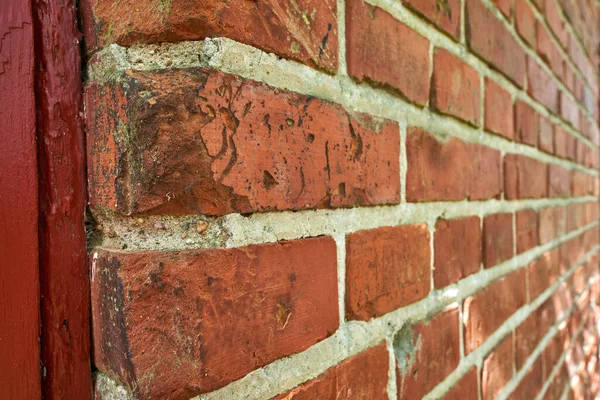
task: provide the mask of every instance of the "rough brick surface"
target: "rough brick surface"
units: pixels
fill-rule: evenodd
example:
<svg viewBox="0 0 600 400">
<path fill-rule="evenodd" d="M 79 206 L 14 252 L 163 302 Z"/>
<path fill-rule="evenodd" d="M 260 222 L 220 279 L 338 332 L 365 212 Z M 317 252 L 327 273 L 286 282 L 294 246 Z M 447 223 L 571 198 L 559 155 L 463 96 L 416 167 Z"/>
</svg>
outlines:
<svg viewBox="0 0 600 400">
<path fill-rule="evenodd" d="M 421 398 L 425 395 L 456 368 L 460 360 L 459 317 L 458 309 L 453 309 L 443 312 L 436 316 L 429 322 L 423 322 L 416 325 L 412 328 L 412 338 L 395 337 L 395 348 L 401 346 L 399 341 L 408 339 L 412 342 L 408 347 L 414 348 L 414 354 L 399 351 L 398 368 L 397 374 L 398 378 L 398 400 Z"/>
<path fill-rule="evenodd" d="M 477 126 L 480 122 L 480 80 L 477 71 L 470 67 L 459 58 L 446 50 L 436 48 L 434 52 L 433 69 L 430 105 L 437 111 L 454 116 Z"/>
<path fill-rule="evenodd" d="M 494 266 L 510 258 L 514 255 L 513 248 L 513 215 L 508 213 L 486 216 L 483 220 L 483 263 L 486 268 Z"/>
<path fill-rule="evenodd" d="M 387 227 L 353 233 L 347 236 L 346 259 L 346 318 L 351 319 L 368 320 L 419 300 L 426 296 L 430 289 L 430 263 L 429 230 L 425 224 Z"/>
<path fill-rule="evenodd" d="M 339 364 L 327 370 L 317 377 L 274 399 L 281 400 L 303 400 L 324 399 L 347 400 L 359 398 L 378 400 L 387 399 L 387 386 L 389 366 L 389 354 L 386 345 L 382 343 L 345 360 Z"/>
<path fill-rule="evenodd" d="M 443 398 L 445 400 L 478 400 L 478 373 L 477 368 L 473 368 L 462 377 L 450 390 Z"/>
<path fill-rule="evenodd" d="M 475 349 L 489 337 L 502 323 L 522 306 L 526 303 L 526 271 L 521 269 L 496 281 L 487 287 L 467 298 L 464 302 L 464 318 L 465 352 L 468 353 Z"/>
<path fill-rule="evenodd" d="M 533 210 L 523 210 L 525 211 L 520 211 L 515 214 L 516 224 L 516 237 L 517 253 L 521 253 L 529 250 L 539 245 L 538 228 L 538 214 Z"/>
<path fill-rule="evenodd" d="M 255 2 L 236 0 L 225 2 L 215 0 L 161 1 L 145 0 L 139 1 L 127 0 L 116 2 L 109 0 L 84 0 L 82 5 L 86 42 L 89 51 L 114 43 L 128 46 L 140 43 L 173 42 L 223 36 L 328 70 L 335 71 L 337 67 L 337 23 L 336 2 L 332 0 L 274 0 Z"/>
<path fill-rule="evenodd" d="M 538 135 L 540 140 L 540 147 L 542 147 L 542 140 L 539 123 L 539 117 L 533 108 L 523 101 L 519 100 L 515 102 L 514 111 L 514 125 L 515 139 L 520 142 L 534 146 L 538 146 Z M 543 140 L 548 140 L 545 136 Z M 512 113 L 507 114 L 512 116 Z M 550 142 L 553 140 L 550 137 Z"/>
<path fill-rule="evenodd" d="M 330 238 L 322 237 L 295 241 L 252 246 L 238 249 L 219 249 L 154 252 L 99 251 L 92 254 L 92 303 L 95 363 L 99 369 L 116 375 L 141 397 L 182 399 L 213 390 L 279 358 L 301 351 L 334 333 L 339 324 L 337 290 L 335 242 Z"/>
<path fill-rule="evenodd" d="M 436 222 L 434 238 L 434 271 L 433 276 L 435 288 L 442 288 L 458 281 L 476 272 L 480 269 L 481 259 L 481 236 L 480 219 L 477 217 L 467 217 L 463 218 L 448 220 L 440 219 Z"/>
<path fill-rule="evenodd" d="M 501 343 L 484 361 L 482 371 L 481 381 L 482 399 L 487 400 L 495 399 L 502 390 L 504 386 L 513 376 L 513 337 L 509 334 Z"/>
<path fill-rule="evenodd" d="M 461 4 L 459 0 L 449 0 L 442 2 L 434 0 L 403 0 L 404 4 L 426 18 L 429 21 L 449 35 L 454 39 L 458 40 L 460 36 Z"/>
<path fill-rule="evenodd" d="M 531 57 L 527 57 L 528 94 L 548 108 L 552 112 L 558 112 L 558 89 L 557 85 L 550 75 Z"/>
<path fill-rule="evenodd" d="M 346 37 L 347 48 L 346 53 L 348 73 L 358 80 L 364 80 L 384 85 L 397 90 L 409 100 L 422 105 L 426 103 L 429 97 L 429 41 L 406 26 L 381 9 L 370 5 L 361 0 L 348 0 L 346 4 L 346 16 L 347 20 Z"/>
<path fill-rule="evenodd" d="M 524 81 L 526 64 L 524 51 L 518 44 L 516 40 L 510 33 L 500 19 L 496 18 L 490 10 L 488 10 L 481 0 L 466 0 L 466 12 L 467 18 L 465 26 L 469 48 L 475 53 L 481 57 L 493 67 L 503 73 L 515 83 L 522 88 Z"/>
<path fill-rule="evenodd" d="M 500 156 L 500 152 L 478 144 L 467 143 L 452 137 L 444 139 L 435 137 L 428 132 L 419 128 L 409 127 L 407 131 L 406 149 L 408 164 L 406 179 L 406 201 L 432 201 L 469 199 L 478 200 L 499 197 L 502 191 L 502 175 Z"/>
<path fill-rule="evenodd" d="M 173 214 L 196 213 L 215 215 L 238 212 L 335 207 L 399 202 L 399 134 L 397 124 L 376 120 L 364 115 L 351 115 L 338 106 L 316 99 L 272 88 L 267 85 L 206 69 L 125 73 L 119 83 L 104 87 L 90 86 L 87 91 L 89 179 L 91 205 L 128 214 Z"/>
<path fill-rule="evenodd" d="M 541 198 L 547 196 L 547 180 L 548 166 L 536 160 L 517 154 L 509 154 L 504 157 L 504 168 L 505 198 L 510 199 Z"/>
<path fill-rule="evenodd" d="M 485 78 L 485 101 L 484 124 L 485 129 L 503 136 L 509 139 L 513 139 L 515 131 L 513 125 L 513 109 L 512 100 L 510 94 L 500 86 L 488 78 Z"/>
</svg>

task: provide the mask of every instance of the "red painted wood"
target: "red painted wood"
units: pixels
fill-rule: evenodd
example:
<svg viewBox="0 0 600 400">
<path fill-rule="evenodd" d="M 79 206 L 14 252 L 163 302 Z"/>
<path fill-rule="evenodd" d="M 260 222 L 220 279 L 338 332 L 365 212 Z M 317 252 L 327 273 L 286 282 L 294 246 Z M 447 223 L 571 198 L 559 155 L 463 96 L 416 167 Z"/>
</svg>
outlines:
<svg viewBox="0 0 600 400">
<path fill-rule="evenodd" d="M 0 392 L 0 398 L 15 400 L 21 399 L 32 400 L 41 398 L 39 330 L 38 233 L 38 190 L 35 131 L 34 67 L 34 51 L 30 0 L 0 1 Z"/>
<path fill-rule="evenodd" d="M 37 65 L 36 88 L 38 116 L 37 120 L 40 204 L 40 262 L 42 341 L 41 356 L 44 369 L 42 384 L 44 399 L 85 399 L 91 397 L 90 342 L 90 305 L 84 218 L 86 197 L 84 167 L 84 143 L 82 125 L 82 100 L 80 34 L 77 29 L 77 17 L 74 0 L 34 0 L 35 36 Z"/>
</svg>

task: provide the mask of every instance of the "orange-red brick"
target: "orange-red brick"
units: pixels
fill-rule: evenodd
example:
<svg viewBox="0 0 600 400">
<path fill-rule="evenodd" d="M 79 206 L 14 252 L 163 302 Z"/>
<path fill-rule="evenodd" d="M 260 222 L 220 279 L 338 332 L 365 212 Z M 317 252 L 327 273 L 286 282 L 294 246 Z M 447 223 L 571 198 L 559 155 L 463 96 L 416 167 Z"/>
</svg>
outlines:
<svg viewBox="0 0 600 400">
<path fill-rule="evenodd" d="M 372 82 L 390 87 L 397 90 L 408 99 L 423 106 L 427 101 L 429 96 L 429 40 L 418 34 L 383 10 L 368 4 L 362 0 L 347 0 L 346 5 L 346 18 L 347 22 L 346 33 L 346 53 L 348 74 L 359 80 Z"/>
<path fill-rule="evenodd" d="M 321 208 L 397 203 L 400 199 L 399 158 L 399 132 L 397 124 L 387 121 L 377 121 L 366 115 L 350 114 L 337 105 L 210 69 L 173 70 L 147 72 L 131 71 L 122 74 L 118 82 L 102 87 L 93 84 L 87 88 L 88 160 L 89 197 L 92 208 L 103 208 L 126 214 L 192 214 L 219 215 L 235 212 L 245 213 L 274 210 Z"/>
<path fill-rule="evenodd" d="M 406 5 L 423 16 L 437 27 L 445 32 L 457 41 L 460 35 L 461 8 L 461 4 L 459 0 L 445 0 L 443 3 L 436 0 L 402 0 Z"/>
<path fill-rule="evenodd" d="M 467 198 L 473 200 L 480 200 L 500 197 L 502 190 L 502 176 L 501 157 L 498 151 L 482 145 L 464 142 L 457 138 L 450 137 L 443 139 L 437 138 L 425 130 L 415 127 L 409 127 L 407 131 L 406 147 L 408 166 L 406 177 L 406 200 L 410 202 L 427 201 L 459 200 Z"/>
<path fill-rule="evenodd" d="M 513 114 L 513 106 L 510 94 L 498 84 L 486 77 L 485 82 L 485 105 L 484 126 L 486 130 L 496 133 L 512 140 L 514 137 Z"/>
<path fill-rule="evenodd" d="M 430 292 L 430 234 L 426 224 L 394 226 L 356 232 L 347 236 L 346 243 L 346 315 L 347 319 L 369 320 L 424 298 Z"/>
<path fill-rule="evenodd" d="M 276 397 L 277 400 L 303 400 L 324 399 L 349 400 L 357 398 L 379 400 L 387 399 L 387 388 L 389 365 L 389 354 L 386 345 L 382 343 L 347 359 L 335 366 L 328 369 L 322 374 L 311 380 L 302 384 L 286 393 Z"/>
<path fill-rule="evenodd" d="M 93 328 L 95 366 L 101 370 L 117 376 L 141 398 L 159 398 L 186 399 L 221 387 L 275 360 L 301 351 L 333 334 L 339 326 L 336 249 L 334 239 L 321 237 L 294 241 L 251 246 L 237 249 L 221 249 L 129 252 L 104 250 L 93 253 L 91 271 Z"/>
<path fill-rule="evenodd" d="M 458 57 L 443 49 L 435 48 L 434 53 L 433 69 L 430 105 L 433 109 L 445 114 L 451 115 L 477 126 L 480 122 L 480 80 L 477 71 L 468 65 Z"/>
<path fill-rule="evenodd" d="M 507 154 L 504 158 L 504 169 L 505 197 L 511 200 L 515 199 L 536 198 L 543 198 L 547 196 L 547 173 L 548 169 L 546 164 L 519 154 Z"/>
<path fill-rule="evenodd" d="M 494 266 L 514 256 L 513 245 L 513 215 L 508 212 L 503 214 L 497 214 L 486 216 L 483 220 L 483 263 L 486 268 Z"/>
</svg>

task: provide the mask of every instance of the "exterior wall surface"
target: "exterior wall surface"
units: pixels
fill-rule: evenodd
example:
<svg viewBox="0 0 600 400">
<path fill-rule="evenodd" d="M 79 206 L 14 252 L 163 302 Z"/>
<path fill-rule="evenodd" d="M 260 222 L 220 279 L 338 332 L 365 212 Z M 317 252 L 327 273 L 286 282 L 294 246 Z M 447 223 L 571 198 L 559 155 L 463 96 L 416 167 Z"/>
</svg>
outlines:
<svg viewBox="0 0 600 400">
<path fill-rule="evenodd" d="M 89 250 L 96 399 L 352 399 L 587 399 L 599 395 L 600 252 L 600 2 L 593 0 L 81 0 L 81 8 L 87 55 L 85 106 L 89 203 Z"/>
</svg>

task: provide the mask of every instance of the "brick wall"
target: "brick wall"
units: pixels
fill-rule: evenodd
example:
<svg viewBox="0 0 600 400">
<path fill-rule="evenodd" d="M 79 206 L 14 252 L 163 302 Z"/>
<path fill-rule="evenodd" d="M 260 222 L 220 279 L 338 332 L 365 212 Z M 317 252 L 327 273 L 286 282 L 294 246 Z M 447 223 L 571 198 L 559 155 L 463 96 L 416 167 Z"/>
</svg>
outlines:
<svg viewBox="0 0 600 400">
<path fill-rule="evenodd" d="M 588 398 L 599 393 L 598 328 L 600 321 L 599 227 L 600 163 L 600 3 L 596 0 L 206 0 L 82 0 L 81 9 L 88 59 L 85 95 L 89 194 L 89 236 L 96 399 L 127 398 L 298 399 L 479 399 Z"/>
</svg>

